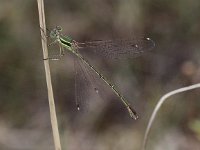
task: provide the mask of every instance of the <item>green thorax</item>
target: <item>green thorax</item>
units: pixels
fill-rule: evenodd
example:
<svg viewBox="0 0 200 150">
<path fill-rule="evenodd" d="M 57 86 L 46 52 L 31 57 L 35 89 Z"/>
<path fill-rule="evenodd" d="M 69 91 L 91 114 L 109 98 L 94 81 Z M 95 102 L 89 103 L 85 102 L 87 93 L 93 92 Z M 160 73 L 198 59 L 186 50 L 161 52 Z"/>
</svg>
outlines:
<svg viewBox="0 0 200 150">
<path fill-rule="evenodd" d="M 71 37 L 67 36 L 60 36 L 60 40 L 61 44 L 70 48 L 71 48 L 72 44 L 73 41 Z"/>
</svg>

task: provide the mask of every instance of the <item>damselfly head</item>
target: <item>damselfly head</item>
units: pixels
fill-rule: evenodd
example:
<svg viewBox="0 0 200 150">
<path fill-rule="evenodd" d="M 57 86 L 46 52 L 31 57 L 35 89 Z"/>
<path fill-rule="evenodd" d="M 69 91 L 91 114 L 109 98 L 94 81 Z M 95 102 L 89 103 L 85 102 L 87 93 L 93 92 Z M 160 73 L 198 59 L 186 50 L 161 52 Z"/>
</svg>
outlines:
<svg viewBox="0 0 200 150">
<path fill-rule="evenodd" d="M 62 31 L 62 27 L 60 26 L 56 26 L 56 28 L 58 31 Z"/>
<path fill-rule="evenodd" d="M 62 27 L 60 26 L 56 26 L 52 31 L 51 29 L 50 36 L 52 39 L 53 39 L 59 36 L 61 31 L 62 31 Z"/>
</svg>

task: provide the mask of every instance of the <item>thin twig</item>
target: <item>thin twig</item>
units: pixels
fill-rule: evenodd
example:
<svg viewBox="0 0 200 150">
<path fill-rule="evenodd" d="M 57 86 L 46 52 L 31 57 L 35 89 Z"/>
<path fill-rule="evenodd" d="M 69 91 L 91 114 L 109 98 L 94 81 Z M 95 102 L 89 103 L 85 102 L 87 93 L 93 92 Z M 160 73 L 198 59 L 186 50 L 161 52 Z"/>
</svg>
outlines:
<svg viewBox="0 0 200 150">
<path fill-rule="evenodd" d="M 49 64 L 49 60 L 44 60 L 45 73 L 46 77 L 47 87 L 48 91 L 48 95 L 50 111 L 50 115 L 52 128 L 54 141 L 55 146 L 55 150 L 61 150 L 60 138 L 58 129 L 58 125 L 57 120 L 55 106 L 53 92 L 51 80 L 51 77 Z M 37 0 L 38 6 L 39 15 L 39 19 L 41 34 L 42 45 L 43 53 L 43 58 L 48 58 L 47 40 L 46 37 L 46 25 L 45 21 L 44 6 L 44 1 L 42 0 Z"/>
<path fill-rule="evenodd" d="M 161 106 L 165 101 L 168 98 L 173 95 L 183 92 L 198 88 L 200 88 L 200 83 L 196 84 L 189 86 L 178 89 L 170 92 L 166 94 L 162 97 L 161 98 L 158 102 L 152 114 L 148 123 L 148 125 L 146 129 L 143 142 L 142 149 L 143 150 L 147 149 L 146 148 L 147 140 L 148 139 L 150 130 L 157 114 L 157 113 L 159 110 Z"/>
</svg>

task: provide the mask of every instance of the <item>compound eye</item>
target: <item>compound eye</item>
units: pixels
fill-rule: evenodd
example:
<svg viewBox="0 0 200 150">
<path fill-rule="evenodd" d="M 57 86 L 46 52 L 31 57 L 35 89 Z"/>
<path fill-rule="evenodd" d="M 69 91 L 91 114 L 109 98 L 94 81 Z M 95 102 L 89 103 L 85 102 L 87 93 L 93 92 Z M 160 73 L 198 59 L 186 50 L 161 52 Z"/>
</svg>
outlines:
<svg viewBox="0 0 200 150">
<path fill-rule="evenodd" d="M 58 31 L 62 31 L 62 27 L 60 26 L 56 26 L 56 28 Z"/>
</svg>

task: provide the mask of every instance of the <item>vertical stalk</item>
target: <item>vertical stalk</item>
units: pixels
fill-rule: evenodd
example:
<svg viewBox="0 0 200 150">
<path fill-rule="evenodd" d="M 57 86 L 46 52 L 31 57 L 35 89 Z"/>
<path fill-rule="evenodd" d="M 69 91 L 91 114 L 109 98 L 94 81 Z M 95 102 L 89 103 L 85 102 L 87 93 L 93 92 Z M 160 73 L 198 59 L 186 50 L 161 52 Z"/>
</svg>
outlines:
<svg viewBox="0 0 200 150">
<path fill-rule="evenodd" d="M 48 94 L 49 105 L 50 111 L 50 115 L 52 128 L 54 141 L 55 146 L 55 150 L 61 150 L 60 138 L 58 128 L 57 118 L 56 113 L 54 99 L 52 86 L 50 70 L 49 64 L 49 60 L 44 60 L 45 73 L 46 77 L 47 86 Z M 46 25 L 45 20 L 44 5 L 44 1 L 42 0 L 37 0 L 39 14 L 39 18 L 40 28 L 44 29 L 42 30 L 41 31 L 41 37 L 43 53 L 43 58 L 48 58 L 47 40 L 46 37 Z"/>
</svg>

